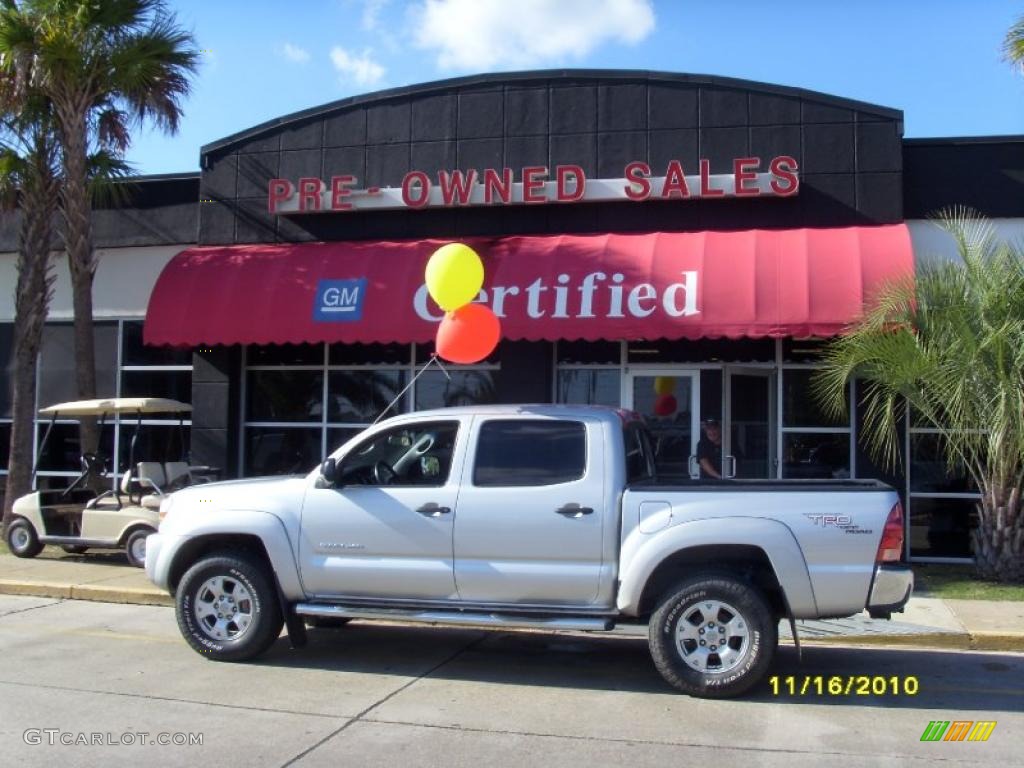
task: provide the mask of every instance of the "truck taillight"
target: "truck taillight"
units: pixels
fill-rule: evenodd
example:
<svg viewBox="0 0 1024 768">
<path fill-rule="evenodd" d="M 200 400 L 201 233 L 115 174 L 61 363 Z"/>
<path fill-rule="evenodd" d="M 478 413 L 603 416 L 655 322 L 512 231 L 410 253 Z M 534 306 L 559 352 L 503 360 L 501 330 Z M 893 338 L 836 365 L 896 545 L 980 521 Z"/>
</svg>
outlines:
<svg viewBox="0 0 1024 768">
<path fill-rule="evenodd" d="M 897 501 L 890 511 L 884 526 L 883 532 L 876 556 L 876 563 L 897 562 L 901 560 L 904 542 L 904 521 L 901 503 Z"/>
</svg>

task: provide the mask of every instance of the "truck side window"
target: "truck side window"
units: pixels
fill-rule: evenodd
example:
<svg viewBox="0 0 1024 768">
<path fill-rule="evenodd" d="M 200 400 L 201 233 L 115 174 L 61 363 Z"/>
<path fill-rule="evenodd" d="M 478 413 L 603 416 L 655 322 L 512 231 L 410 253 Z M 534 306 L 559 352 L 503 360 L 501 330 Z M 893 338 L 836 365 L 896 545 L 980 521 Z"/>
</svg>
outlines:
<svg viewBox="0 0 1024 768">
<path fill-rule="evenodd" d="M 342 458 L 340 477 L 342 485 L 439 486 L 446 484 L 450 471 L 453 448 L 458 430 L 458 422 L 432 422 L 401 426 L 373 435 L 357 445 Z"/>
<path fill-rule="evenodd" d="M 586 465 L 586 436 L 584 424 L 576 421 L 525 420 L 490 420 L 481 425 L 476 454 L 473 482 L 477 486 L 540 486 L 570 482 L 583 477 Z"/>
</svg>

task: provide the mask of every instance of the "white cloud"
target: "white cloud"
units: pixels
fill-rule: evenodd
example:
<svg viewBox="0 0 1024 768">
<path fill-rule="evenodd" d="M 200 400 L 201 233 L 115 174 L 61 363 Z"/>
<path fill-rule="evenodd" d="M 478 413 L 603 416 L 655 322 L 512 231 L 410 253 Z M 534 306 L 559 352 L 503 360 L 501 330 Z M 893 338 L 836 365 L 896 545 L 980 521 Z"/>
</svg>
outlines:
<svg viewBox="0 0 1024 768">
<path fill-rule="evenodd" d="M 520 0 L 514 3 L 507 0 L 424 0 L 413 12 L 414 36 L 417 47 L 437 51 L 437 64 L 441 69 L 482 70 L 515 67 L 532 68 L 542 64 L 582 58 L 601 45 L 609 42 L 632 45 L 646 38 L 654 28 L 655 21 L 652 0 Z"/>
<path fill-rule="evenodd" d="M 363 8 L 361 18 L 361 25 L 364 30 L 369 31 L 377 30 L 379 25 L 381 12 L 391 0 L 364 0 Z"/>
<path fill-rule="evenodd" d="M 377 84 L 384 76 L 386 69 L 372 58 L 372 53 L 365 48 L 361 54 L 356 55 L 339 46 L 335 46 L 330 52 L 332 63 L 343 81 L 352 81 L 361 86 L 371 86 Z"/>
<path fill-rule="evenodd" d="M 289 60 L 296 63 L 303 64 L 310 60 L 310 55 L 308 51 L 296 45 L 287 42 L 279 49 L 282 55 Z"/>
</svg>

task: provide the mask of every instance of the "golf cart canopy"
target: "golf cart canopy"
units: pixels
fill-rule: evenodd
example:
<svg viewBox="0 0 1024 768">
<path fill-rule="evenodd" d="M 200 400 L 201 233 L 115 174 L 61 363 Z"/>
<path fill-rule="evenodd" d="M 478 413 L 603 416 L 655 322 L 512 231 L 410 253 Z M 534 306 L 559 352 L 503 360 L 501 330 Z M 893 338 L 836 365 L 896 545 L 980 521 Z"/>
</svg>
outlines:
<svg viewBox="0 0 1024 768">
<path fill-rule="evenodd" d="M 40 410 L 40 414 L 46 416 L 102 416 L 108 414 L 130 413 L 135 414 L 158 413 L 186 413 L 192 410 L 192 406 L 172 399 L 137 397 L 135 398 L 110 398 L 59 403 Z"/>
</svg>

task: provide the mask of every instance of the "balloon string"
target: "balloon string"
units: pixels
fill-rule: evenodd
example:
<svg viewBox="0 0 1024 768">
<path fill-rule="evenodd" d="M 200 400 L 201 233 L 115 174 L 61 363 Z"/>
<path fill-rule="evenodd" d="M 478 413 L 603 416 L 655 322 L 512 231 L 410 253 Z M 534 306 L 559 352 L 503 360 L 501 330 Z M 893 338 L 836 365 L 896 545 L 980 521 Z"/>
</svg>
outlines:
<svg viewBox="0 0 1024 768">
<path fill-rule="evenodd" d="M 441 363 L 436 353 L 432 353 L 430 358 L 414 376 L 410 381 L 382 411 L 373 422 L 374 425 L 381 420 L 384 416 L 405 394 L 413 385 L 420 376 L 433 364 L 438 366 L 449 382 L 452 379 L 445 367 Z"/>
</svg>

